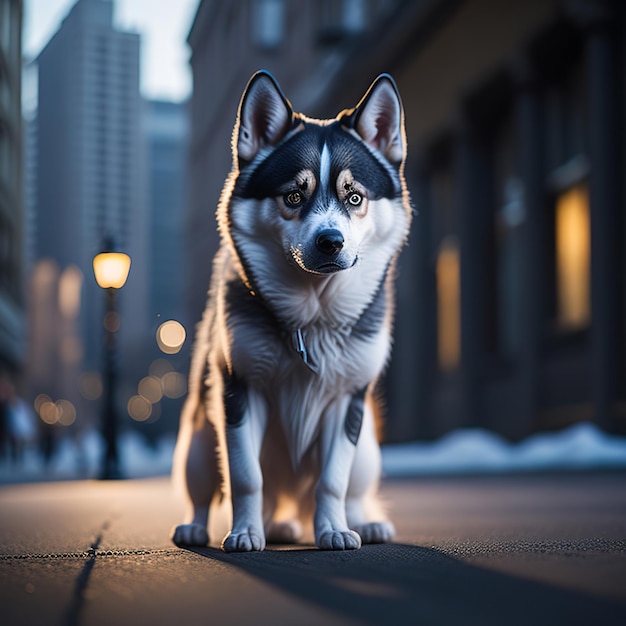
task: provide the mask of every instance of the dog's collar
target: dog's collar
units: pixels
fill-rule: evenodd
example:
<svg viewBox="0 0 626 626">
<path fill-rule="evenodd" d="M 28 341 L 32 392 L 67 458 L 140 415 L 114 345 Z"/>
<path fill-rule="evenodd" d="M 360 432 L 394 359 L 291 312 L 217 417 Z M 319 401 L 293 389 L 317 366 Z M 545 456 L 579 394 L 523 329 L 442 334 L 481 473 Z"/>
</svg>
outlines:
<svg viewBox="0 0 626 626">
<path fill-rule="evenodd" d="M 305 365 L 314 373 L 317 374 L 319 371 L 318 367 L 313 364 L 308 353 L 304 339 L 303 333 L 301 328 L 297 328 L 296 330 L 292 332 L 292 337 L 293 345 L 296 351 L 300 356 Z"/>
<path fill-rule="evenodd" d="M 300 356 L 303 362 L 313 373 L 318 374 L 319 369 L 312 361 L 304 339 L 304 334 L 301 327 L 290 332 L 293 347 Z M 237 254 L 242 270 L 242 281 L 252 297 L 260 299 L 266 309 L 270 312 L 272 316 L 276 317 L 275 313 L 262 296 L 259 290 L 255 289 L 252 279 L 252 273 L 248 270 L 247 263 L 244 256 Z"/>
</svg>

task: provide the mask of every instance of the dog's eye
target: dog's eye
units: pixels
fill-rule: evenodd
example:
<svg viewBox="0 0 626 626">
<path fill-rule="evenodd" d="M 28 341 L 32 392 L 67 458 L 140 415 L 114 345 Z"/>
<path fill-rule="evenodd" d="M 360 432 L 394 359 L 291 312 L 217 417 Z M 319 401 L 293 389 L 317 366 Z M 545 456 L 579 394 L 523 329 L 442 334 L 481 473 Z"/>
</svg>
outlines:
<svg viewBox="0 0 626 626">
<path fill-rule="evenodd" d="M 350 205 L 355 206 L 355 207 L 360 205 L 361 204 L 363 199 L 361 195 L 355 192 L 352 192 L 348 197 L 348 201 Z"/>
<path fill-rule="evenodd" d="M 292 208 L 298 207 L 302 204 L 303 200 L 303 194 L 299 191 L 294 191 L 287 193 L 284 197 L 284 201 L 286 205 Z"/>
</svg>

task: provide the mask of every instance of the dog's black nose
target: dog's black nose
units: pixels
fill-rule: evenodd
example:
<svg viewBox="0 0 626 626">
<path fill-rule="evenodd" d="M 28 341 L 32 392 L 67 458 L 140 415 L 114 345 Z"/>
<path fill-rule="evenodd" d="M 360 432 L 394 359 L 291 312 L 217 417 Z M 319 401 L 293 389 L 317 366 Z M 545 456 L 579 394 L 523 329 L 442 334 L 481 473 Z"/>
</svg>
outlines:
<svg viewBox="0 0 626 626">
<path fill-rule="evenodd" d="M 316 240 L 316 245 L 319 250 L 325 254 L 333 257 L 337 256 L 343 247 L 344 241 L 342 233 L 335 229 L 328 229 L 319 233 L 319 234 Z"/>
</svg>

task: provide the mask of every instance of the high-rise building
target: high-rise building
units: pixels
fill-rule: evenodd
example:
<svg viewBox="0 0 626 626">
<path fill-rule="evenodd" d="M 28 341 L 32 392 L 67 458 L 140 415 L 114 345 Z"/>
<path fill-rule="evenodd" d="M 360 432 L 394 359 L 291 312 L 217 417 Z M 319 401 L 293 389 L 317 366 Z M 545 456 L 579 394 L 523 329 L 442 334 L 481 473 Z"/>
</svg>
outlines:
<svg viewBox="0 0 626 626">
<path fill-rule="evenodd" d="M 184 236 L 184 213 L 186 201 L 186 174 L 188 127 L 188 112 L 186 104 L 165 101 L 149 100 L 144 103 L 143 125 L 147 152 L 149 223 L 148 253 L 150 261 L 149 290 L 149 309 L 154 321 L 173 319 L 183 322 L 186 318 L 184 303 L 185 271 Z"/>
<path fill-rule="evenodd" d="M 24 322 L 23 275 L 23 199 L 22 184 L 23 174 L 21 104 L 21 48 L 22 0 L 0 0 L 0 375 L 4 369 L 16 372 L 22 368 L 24 357 L 25 326 Z"/>
<path fill-rule="evenodd" d="M 22 68 L 22 124 L 23 146 L 23 174 L 24 218 L 23 237 L 24 245 L 24 270 L 27 277 L 34 264 L 35 258 L 35 229 L 36 207 L 37 169 L 37 96 L 36 90 L 37 80 L 37 65 L 33 62 L 24 58 L 24 64 Z"/>
<path fill-rule="evenodd" d="M 164 366 L 183 372 L 187 371 L 192 334 L 186 314 L 184 293 L 187 277 L 187 264 L 184 235 L 187 178 L 188 104 L 148 99 L 144 104 L 142 124 L 147 153 L 148 211 L 148 248 L 149 268 L 148 287 L 149 291 L 148 302 L 151 336 L 150 349 L 146 351 L 146 356 L 153 360 L 150 367 L 151 374 Z M 176 431 L 183 398 L 167 396 L 167 384 L 162 382 L 165 398 L 153 405 L 150 417 L 141 427 L 145 436 L 155 438 L 164 432 Z M 155 338 L 162 324 L 164 329 L 171 320 L 181 323 L 187 331 L 187 340 L 180 349 L 169 349 L 164 353 Z"/>
<path fill-rule="evenodd" d="M 36 196 L 35 259 L 54 259 L 61 273 L 69 267 L 77 267 L 82 273 L 79 319 L 79 344 L 66 354 L 73 367 L 78 359 L 83 370 L 100 370 L 104 297 L 93 276 L 92 259 L 100 250 L 105 237 L 113 237 L 118 247 L 132 257 L 131 273 L 120 297 L 121 330 L 119 343 L 124 377 L 128 379 L 145 368 L 142 357 L 150 328 L 147 313 L 147 282 L 145 172 L 144 152 L 141 137 L 141 100 L 139 92 L 139 62 L 140 36 L 136 33 L 118 31 L 113 24 L 113 0 L 78 0 L 37 59 L 38 75 L 37 190 Z"/>
</svg>

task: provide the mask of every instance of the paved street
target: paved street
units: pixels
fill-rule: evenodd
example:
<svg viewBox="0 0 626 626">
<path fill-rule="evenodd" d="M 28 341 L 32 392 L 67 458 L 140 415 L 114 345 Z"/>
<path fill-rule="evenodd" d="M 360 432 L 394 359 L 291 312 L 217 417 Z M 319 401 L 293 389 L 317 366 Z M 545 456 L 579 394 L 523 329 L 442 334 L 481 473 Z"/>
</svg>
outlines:
<svg viewBox="0 0 626 626">
<path fill-rule="evenodd" d="M 397 544 L 340 553 L 319 552 L 311 544 L 275 548 L 260 554 L 226 555 L 214 547 L 190 551 L 176 548 L 168 542 L 169 528 L 180 519 L 184 506 L 166 479 L 101 483 L 90 481 L 0 487 L 0 620 L 3 626 L 24 625 L 229 624 L 346 624 L 581 625 L 626 624 L 626 473 L 568 474 L 544 476 L 438 478 L 389 481 L 382 486 L 398 530 Z M 220 542 L 222 529 L 217 528 L 212 538 L 214 546 Z"/>
</svg>

